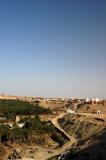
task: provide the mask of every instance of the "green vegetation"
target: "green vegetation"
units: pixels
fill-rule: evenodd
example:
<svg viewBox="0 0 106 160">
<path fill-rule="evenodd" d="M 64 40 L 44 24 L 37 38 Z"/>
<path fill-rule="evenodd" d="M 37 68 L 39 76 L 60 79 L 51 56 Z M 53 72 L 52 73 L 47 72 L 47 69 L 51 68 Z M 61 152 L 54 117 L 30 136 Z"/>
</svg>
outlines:
<svg viewBox="0 0 106 160">
<path fill-rule="evenodd" d="M 6 122 L 4 120 L 0 120 L 0 124 L 2 124 Z"/>
<path fill-rule="evenodd" d="M 72 156 L 76 155 L 78 152 L 75 148 L 73 150 L 72 148 L 70 152 L 71 156 Z"/>
<path fill-rule="evenodd" d="M 45 140 L 44 135 L 50 135 L 53 131 L 53 127 L 50 125 L 45 121 L 40 121 L 39 116 L 37 115 L 42 114 L 47 114 L 51 113 L 51 111 L 50 109 L 46 109 L 39 106 L 34 105 L 26 101 L 14 100 L 0 100 L 0 113 L 1 115 L 6 117 L 11 123 L 11 119 L 13 123 L 13 127 L 11 128 L 7 125 L 2 125 L 8 120 L 1 120 L 0 128 L 0 132 L 1 142 L 6 141 L 13 141 L 17 140 L 26 141 L 31 138 L 34 139 L 36 138 L 36 143 L 38 139 L 44 142 Z M 21 119 L 20 123 L 23 123 L 23 128 L 19 128 L 18 124 L 16 122 L 15 124 L 16 115 L 21 115 L 28 116 L 22 119 Z M 31 118 L 30 115 L 35 115 L 35 118 Z M 44 138 L 41 138 L 42 136 Z M 40 135 L 41 137 L 39 137 Z"/>
<path fill-rule="evenodd" d="M 51 111 L 48 107 L 48 109 L 43 108 L 39 106 L 36 106 L 26 101 L 14 100 L 0 100 L 0 113 L 4 114 L 7 118 L 12 119 L 14 119 L 16 115 L 24 115 L 39 114 L 47 114 L 51 113 Z"/>
<path fill-rule="evenodd" d="M 42 136 L 48 134 L 48 135 L 52 134 L 52 133 L 54 130 L 52 126 L 46 122 L 44 121 L 40 121 L 39 117 L 37 116 L 35 116 L 35 118 L 28 117 L 23 119 L 22 118 L 20 122 L 23 122 L 24 124 L 23 128 L 19 128 L 17 124 L 18 123 L 13 123 L 13 127 L 11 130 L 8 126 L 4 125 L 0 125 L 0 131 L 1 141 L 9 141 L 7 140 L 11 141 L 18 140 L 25 141 L 23 140 L 27 141 L 29 138 L 31 141 L 31 137 L 32 138 Z M 45 140 L 45 138 L 41 139 L 41 137 L 40 138 L 40 140 L 44 142 Z"/>
<path fill-rule="evenodd" d="M 78 151 L 74 148 L 70 150 L 69 153 L 66 154 L 65 159 L 66 160 L 74 160 L 77 155 L 78 155 Z"/>
<path fill-rule="evenodd" d="M 37 116 L 36 114 L 35 118 L 28 117 L 21 119 L 20 123 L 21 122 L 25 124 L 24 129 L 26 129 L 31 132 L 34 132 L 32 131 L 36 132 L 36 134 L 40 135 L 38 134 L 52 133 L 53 131 L 53 127 L 51 125 L 47 125 L 49 124 L 45 121 L 40 121 L 38 114 Z"/>
</svg>

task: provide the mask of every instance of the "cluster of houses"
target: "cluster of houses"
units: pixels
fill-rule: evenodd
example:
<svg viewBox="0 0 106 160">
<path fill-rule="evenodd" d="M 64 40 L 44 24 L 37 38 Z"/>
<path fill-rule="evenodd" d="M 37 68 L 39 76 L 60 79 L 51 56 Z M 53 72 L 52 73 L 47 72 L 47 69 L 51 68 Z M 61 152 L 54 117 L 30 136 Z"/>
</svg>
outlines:
<svg viewBox="0 0 106 160">
<path fill-rule="evenodd" d="M 68 101 L 76 103 L 80 102 L 81 103 L 85 102 L 84 101 L 88 103 L 92 103 L 90 102 L 95 103 L 105 102 L 106 104 L 106 100 L 104 100 L 101 98 L 102 99 L 96 98 L 92 99 L 88 98 L 85 99 L 87 100 L 81 99 L 77 99 L 73 98 L 75 99 L 70 98 L 72 99 L 66 98 L 49 98 L 37 97 L 23 96 L 14 96 L 8 95 L 0 94 L 0 99 L 16 99 L 30 101 L 31 102 L 35 101 L 42 102 L 46 103 L 51 101 L 52 102 L 63 102 Z"/>
<path fill-rule="evenodd" d="M 42 105 L 45 106 L 47 104 L 52 104 L 59 105 L 60 103 L 60 106 L 64 104 L 66 104 L 62 107 L 67 106 L 68 106 L 73 103 L 77 104 L 81 104 L 85 103 L 90 104 L 104 104 L 102 105 L 106 104 L 106 100 L 97 98 L 93 99 L 88 98 L 84 99 L 76 99 L 60 98 L 51 98 L 35 97 L 30 97 L 26 96 L 28 97 L 11 96 L 7 96 L 3 94 L 1 96 L 0 94 L 0 99 L 16 99 L 24 101 L 28 101 L 35 104 L 38 104 L 42 106 Z M 75 111 L 69 110 L 67 110 L 67 114 L 71 114 L 76 112 Z M 101 112 L 102 111 L 97 111 L 97 114 L 100 114 Z M 59 107 L 56 109 L 59 110 Z"/>
<path fill-rule="evenodd" d="M 2 124 L 8 126 L 11 130 L 13 128 L 14 124 L 14 122 L 10 120 L 7 120 L 5 116 L 4 118 L 3 115 L 0 115 L 0 121 L 4 123 L 0 123 L 1 126 Z M 20 123 L 21 116 L 20 118 L 20 116 L 16 116 L 15 124 L 20 128 L 22 128 L 24 125 L 24 123 Z"/>
<path fill-rule="evenodd" d="M 85 102 L 91 104 L 104 104 L 102 105 L 106 104 L 106 100 L 105 100 L 101 98 L 102 99 L 97 98 L 93 99 L 86 98 Z"/>
</svg>

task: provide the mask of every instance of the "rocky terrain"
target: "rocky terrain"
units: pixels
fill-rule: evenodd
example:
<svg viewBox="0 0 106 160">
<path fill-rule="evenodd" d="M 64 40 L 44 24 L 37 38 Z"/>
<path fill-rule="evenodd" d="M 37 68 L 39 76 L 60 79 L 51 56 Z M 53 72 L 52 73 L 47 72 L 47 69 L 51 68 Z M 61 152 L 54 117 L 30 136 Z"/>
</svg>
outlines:
<svg viewBox="0 0 106 160">
<path fill-rule="evenodd" d="M 31 106 L 29 110 L 28 111 L 31 115 L 21 113 L 21 119 L 20 123 L 24 123 L 24 128 L 18 128 L 16 121 L 11 129 L 2 124 L 3 120 L 1 120 L 0 131 L 1 144 L 0 147 L 0 156 L 1 160 L 10 159 L 12 160 L 17 159 L 28 160 L 26 159 L 41 160 L 88 160 L 106 160 L 105 154 L 106 150 L 106 105 L 98 104 L 93 105 L 85 103 L 74 103 L 68 102 L 62 106 L 58 108 L 55 103 L 52 113 L 49 109 L 45 110 L 41 108 L 37 107 L 37 113 L 39 108 L 42 114 L 36 114 L 36 116 L 29 112 L 32 112 L 30 109 L 36 106 Z M 73 114 L 68 114 L 67 111 L 69 109 L 77 111 Z M 9 109 L 15 114 L 17 110 L 12 110 L 11 105 Z M 97 114 L 97 110 L 101 110 L 101 114 Z M 21 110 L 17 105 L 18 112 Z M 14 121 L 14 117 L 11 116 L 11 118 Z M 52 102 L 52 106 L 53 104 L 55 102 Z M 34 110 L 35 113 L 35 107 Z M 9 124 L 10 120 L 8 123 Z"/>
<path fill-rule="evenodd" d="M 66 115 L 62 118 L 58 120 L 58 121 L 60 125 L 69 135 L 73 136 L 78 140 L 80 140 L 88 137 L 100 131 L 103 127 L 103 122 L 92 118 L 91 117 L 87 117 L 84 115 L 74 114 L 70 114 L 72 115 Z"/>
<path fill-rule="evenodd" d="M 66 115 L 62 118 L 57 120 L 59 121 L 58 122 L 63 129 L 70 135 L 76 138 L 77 140 L 77 142 L 75 148 L 74 147 L 75 152 L 74 155 L 71 149 L 67 151 L 67 152 L 60 156 L 61 158 L 59 159 L 68 160 L 105 160 L 106 158 L 106 120 L 105 114 L 100 115 L 96 115 L 88 113 L 84 114 L 76 114 Z"/>
<path fill-rule="evenodd" d="M 49 135 L 50 134 L 36 136 L 36 137 L 32 135 L 33 136 L 29 137 L 28 141 L 21 140 L 17 140 L 13 142 L 6 141 L 1 143 L 0 154 L 1 160 L 9 159 L 13 160 L 14 159 L 21 159 L 25 160 L 30 159 L 45 160 L 49 158 L 47 157 L 51 157 L 54 153 L 56 149 L 61 149 L 61 146 L 65 146 L 63 145 L 68 141 L 67 137 L 60 132 L 55 127 L 54 130 L 53 134 Z M 44 139 L 45 137 L 45 141 L 41 141 Z M 61 153 L 61 150 L 60 151 Z"/>
</svg>

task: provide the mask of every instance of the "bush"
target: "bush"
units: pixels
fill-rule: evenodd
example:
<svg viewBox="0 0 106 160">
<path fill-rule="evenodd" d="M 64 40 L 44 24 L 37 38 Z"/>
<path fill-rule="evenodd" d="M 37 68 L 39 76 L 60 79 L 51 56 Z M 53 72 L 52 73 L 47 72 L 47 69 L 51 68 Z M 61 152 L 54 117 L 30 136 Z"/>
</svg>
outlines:
<svg viewBox="0 0 106 160">
<path fill-rule="evenodd" d="M 7 119 L 12 119 L 14 122 L 16 115 L 29 115 L 29 117 L 26 117 L 20 120 L 20 123 L 24 123 L 25 124 L 23 128 L 19 128 L 17 124 L 18 123 L 13 123 L 13 129 L 10 129 L 8 126 L 4 125 L 0 125 L 0 134 L 3 138 L 3 140 L 13 140 L 13 141 L 17 139 L 17 140 L 21 140 L 28 139 L 28 136 L 31 136 L 33 134 L 35 135 L 50 134 L 53 132 L 53 127 L 46 122 L 44 121 L 40 121 L 39 114 L 46 114 L 51 113 L 51 111 L 50 109 L 46 109 L 39 106 L 36 106 L 30 103 L 25 101 L 15 100 L 0 100 L 0 112 L 4 114 L 5 117 L 7 117 Z M 31 118 L 30 116 L 31 114 L 35 114 L 36 115 L 35 118 Z"/>
<path fill-rule="evenodd" d="M 48 109 L 43 108 L 39 106 L 36 106 L 26 101 L 14 100 L 0 100 L 0 112 L 4 114 L 7 118 L 12 119 L 14 119 L 16 115 L 24 115 L 39 114 L 47 114 L 51 113 L 51 111 L 48 107 Z"/>
</svg>

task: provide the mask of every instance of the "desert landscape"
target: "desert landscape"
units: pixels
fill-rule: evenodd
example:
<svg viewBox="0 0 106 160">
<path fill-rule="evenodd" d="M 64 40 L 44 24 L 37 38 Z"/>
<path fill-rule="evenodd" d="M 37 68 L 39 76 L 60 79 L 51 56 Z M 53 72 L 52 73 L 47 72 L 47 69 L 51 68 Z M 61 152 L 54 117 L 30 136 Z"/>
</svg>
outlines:
<svg viewBox="0 0 106 160">
<path fill-rule="evenodd" d="M 0 160 L 106 160 L 106 0 L 0 0 Z"/>
<path fill-rule="evenodd" d="M 105 134 L 106 130 L 106 100 L 91 101 L 93 100 L 75 99 L 43 99 L 33 98 L 31 102 L 31 98 L 23 99 L 19 100 L 18 97 L 13 99 L 6 99 L 2 97 L 0 100 L 0 137 L 1 141 L 0 150 L 0 154 L 1 160 L 10 159 L 21 159 L 26 160 L 30 159 L 41 160 L 67 160 L 72 159 L 72 160 L 76 159 L 80 160 L 89 158 L 91 160 L 97 159 L 99 160 L 101 156 L 103 160 L 105 160 L 105 149 L 106 145 L 105 143 L 106 138 Z M 21 111 L 24 112 L 20 112 L 20 106 L 21 104 Z M 9 110 L 6 112 L 5 109 Z M 15 107 L 17 109 L 14 111 Z M 8 114 L 6 113 L 9 112 L 9 117 Z"/>
</svg>

